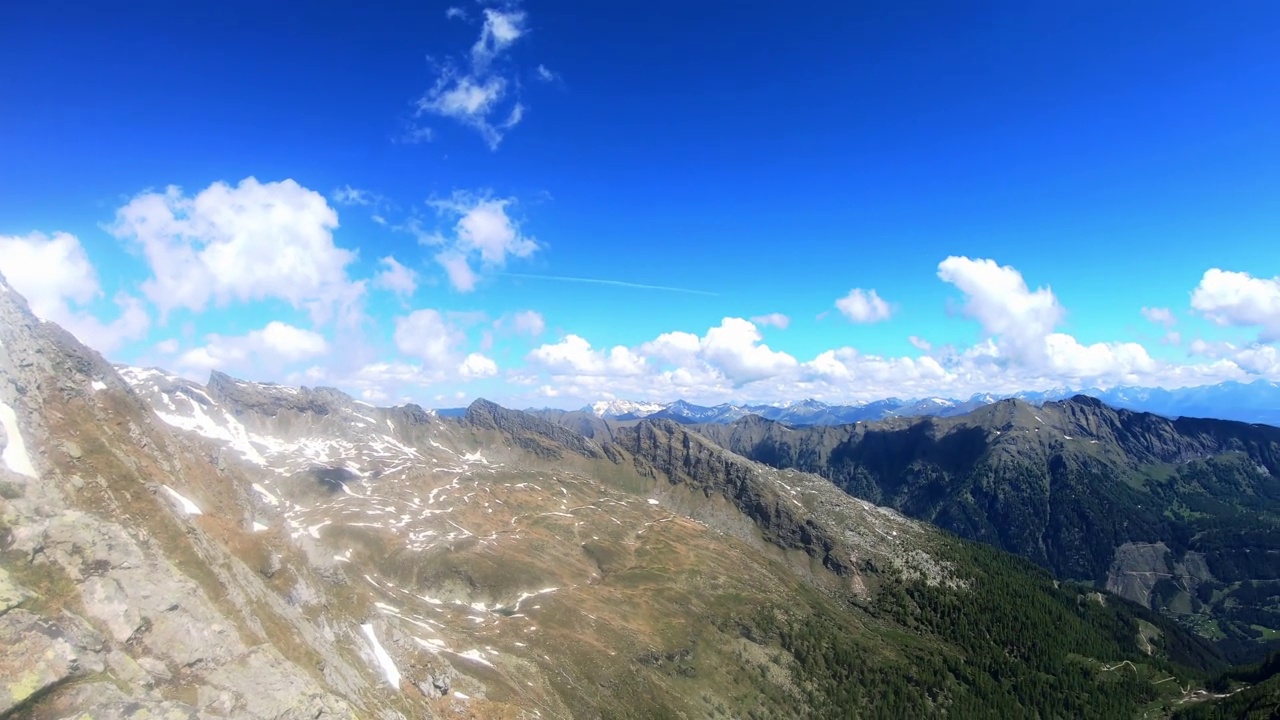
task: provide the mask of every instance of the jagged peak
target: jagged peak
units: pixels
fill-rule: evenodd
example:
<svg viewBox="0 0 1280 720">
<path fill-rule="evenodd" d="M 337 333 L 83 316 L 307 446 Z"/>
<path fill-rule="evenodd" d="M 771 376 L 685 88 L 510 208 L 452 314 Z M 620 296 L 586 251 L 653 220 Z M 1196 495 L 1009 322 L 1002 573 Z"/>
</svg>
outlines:
<svg viewBox="0 0 1280 720">
<path fill-rule="evenodd" d="M 338 389 L 330 387 L 296 387 L 280 384 L 245 381 L 213 369 L 206 389 L 211 396 L 245 410 L 271 416 L 285 410 L 322 415 L 327 415 L 355 405 L 355 399 Z"/>
<path fill-rule="evenodd" d="M 1100 399 L 1086 394 L 1078 393 L 1059 402 L 1064 404 L 1068 403 L 1097 409 L 1101 409 L 1107 407 Z"/>
</svg>

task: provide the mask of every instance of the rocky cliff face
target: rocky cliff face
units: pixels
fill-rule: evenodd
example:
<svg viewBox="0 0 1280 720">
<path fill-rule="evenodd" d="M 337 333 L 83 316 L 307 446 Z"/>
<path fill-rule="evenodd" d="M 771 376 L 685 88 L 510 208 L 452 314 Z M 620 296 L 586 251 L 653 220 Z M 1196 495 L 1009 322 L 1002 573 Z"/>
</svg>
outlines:
<svg viewBox="0 0 1280 720">
<path fill-rule="evenodd" d="M 314 623 L 287 602 L 251 564 L 252 554 L 271 552 L 267 543 L 251 536 L 237 516 L 243 501 L 234 484 L 152 419 L 151 414 L 109 365 L 56 326 L 37 321 L 7 285 L 0 284 L 0 413 L 4 420 L 4 466 L 0 471 L 4 605 L 0 621 L 1 715 L 68 717 L 87 711 L 95 717 L 125 717 L 146 711 L 158 716 L 356 717 L 373 713 L 376 706 L 398 715 L 362 670 L 358 652 L 340 651 L 342 630 Z M 294 571 L 299 582 L 311 580 L 305 568 Z M 203 512 L 225 511 L 210 519 Z"/>
</svg>

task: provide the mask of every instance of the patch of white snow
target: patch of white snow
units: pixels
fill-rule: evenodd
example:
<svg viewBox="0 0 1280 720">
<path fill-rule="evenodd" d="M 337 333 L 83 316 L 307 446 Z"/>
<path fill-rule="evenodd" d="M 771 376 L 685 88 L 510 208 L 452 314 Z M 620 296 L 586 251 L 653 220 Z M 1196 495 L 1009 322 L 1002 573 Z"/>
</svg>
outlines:
<svg viewBox="0 0 1280 720">
<path fill-rule="evenodd" d="M 196 504 L 167 485 L 161 485 L 178 505 L 185 515 L 199 515 L 203 513 Z"/>
<path fill-rule="evenodd" d="M 13 472 L 33 478 L 37 477 L 35 469 L 27 452 L 23 438 L 18 427 L 16 412 L 6 403 L 0 402 L 0 422 L 3 426 L 7 439 L 2 456 L 5 465 Z"/>
<path fill-rule="evenodd" d="M 398 691 L 400 689 L 401 675 L 393 660 L 383 647 L 377 638 L 372 625 L 367 623 L 360 627 L 368 640 L 385 678 L 391 686 Z"/>
</svg>

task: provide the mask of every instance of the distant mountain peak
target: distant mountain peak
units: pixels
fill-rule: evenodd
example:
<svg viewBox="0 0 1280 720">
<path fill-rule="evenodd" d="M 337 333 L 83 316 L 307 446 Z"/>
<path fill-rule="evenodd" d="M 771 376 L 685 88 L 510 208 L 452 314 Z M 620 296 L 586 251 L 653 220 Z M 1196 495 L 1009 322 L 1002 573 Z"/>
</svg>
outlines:
<svg viewBox="0 0 1280 720">
<path fill-rule="evenodd" d="M 589 412 L 599 417 L 606 418 L 617 418 L 625 416 L 636 417 L 644 417 L 665 409 L 667 405 L 651 402 L 624 400 L 615 399 L 597 401 L 583 408 L 582 412 Z"/>
</svg>

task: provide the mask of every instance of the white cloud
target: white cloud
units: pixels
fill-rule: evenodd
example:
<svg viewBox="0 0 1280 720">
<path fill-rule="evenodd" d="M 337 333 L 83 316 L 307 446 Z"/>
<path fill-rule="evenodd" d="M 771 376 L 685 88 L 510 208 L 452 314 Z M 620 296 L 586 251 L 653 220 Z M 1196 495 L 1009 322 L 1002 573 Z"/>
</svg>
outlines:
<svg viewBox="0 0 1280 720">
<path fill-rule="evenodd" d="M 144 337 L 150 326 L 150 317 L 139 300 L 124 293 L 117 294 L 114 300 L 120 312 L 115 320 L 105 323 L 81 307 L 103 296 L 96 271 L 76 236 L 59 231 L 51 236 L 36 232 L 23 236 L 0 236 L 0 271 L 14 289 L 26 298 L 33 313 L 39 318 L 56 323 L 73 334 L 83 343 L 103 353 L 110 353 L 128 341 Z"/>
<path fill-rule="evenodd" d="M 339 205 L 356 206 L 369 206 L 379 204 L 382 200 L 381 196 L 370 191 L 352 187 L 348 184 L 334 190 L 330 196 L 333 201 Z"/>
<path fill-rule="evenodd" d="M 507 131 L 520 122 L 525 109 L 518 97 L 519 85 L 499 62 L 514 43 L 527 33 L 525 12 L 512 6 L 502 9 L 485 7 L 479 36 L 471 48 L 465 62 L 447 61 L 439 67 L 436 82 L 416 103 L 419 116 L 426 114 L 454 120 L 479 132 L 491 149 L 496 150 Z M 465 13 L 455 7 L 445 12 L 449 18 L 465 18 Z M 414 127 L 416 134 L 430 129 Z"/>
<path fill-rule="evenodd" d="M 442 370 L 456 363 L 456 348 L 464 339 L 463 334 L 456 328 L 447 323 L 441 313 L 433 309 L 420 309 L 407 316 L 395 318 L 394 341 L 398 350 L 403 354 L 422 361 L 426 368 L 434 370 Z"/>
<path fill-rule="evenodd" d="M 456 289 L 463 292 L 469 292 L 474 289 L 479 279 L 477 274 L 471 267 L 465 255 L 455 252 L 440 252 L 434 258 L 444 269 L 452 286 Z"/>
<path fill-rule="evenodd" d="M 517 333 L 524 334 L 534 337 L 541 335 L 545 329 L 545 322 L 543 317 L 540 313 L 530 310 L 526 310 L 515 313 L 512 318 L 512 323 L 513 327 Z"/>
<path fill-rule="evenodd" d="M 1243 327 L 1257 326 L 1261 328 L 1259 339 L 1263 342 L 1280 341 L 1280 277 L 1268 279 L 1253 277 L 1247 273 L 1228 271 L 1214 268 L 1206 271 L 1191 297 L 1191 307 L 1219 325 Z"/>
<path fill-rule="evenodd" d="M 757 324 L 738 318 L 728 318 L 702 335 L 682 331 L 668 332 L 640 345 L 598 349 L 580 335 L 568 335 L 557 343 L 543 345 L 526 355 L 526 368 L 508 374 L 509 383 L 530 388 L 521 401 L 535 403 L 551 400 L 564 405 L 610 397 L 703 402 L 771 402 L 813 397 L 835 403 L 896 396 L 905 398 L 938 395 L 962 398 L 981 392 L 1012 392 L 1065 385 L 1076 388 L 1134 385 L 1176 387 L 1261 377 L 1280 378 L 1280 352 L 1274 346 L 1191 343 L 1191 352 L 1209 356 L 1210 360 L 1186 365 L 1157 360 L 1140 344 L 1128 342 L 1086 344 L 1055 328 L 1066 314 L 1049 288 L 1029 289 L 1018 270 L 986 260 L 950 258 L 939 266 L 939 276 L 964 291 L 964 310 L 982 324 L 986 337 L 970 348 L 935 347 L 918 336 L 910 339 L 924 357 L 885 357 L 846 347 L 827 349 L 804 362 L 763 345 Z"/>
<path fill-rule="evenodd" d="M 868 291 L 858 288 L 854 288 L 844 297 L 837 300 L 835 306 L 849 320 L 856 323 L 874 323 L 889 319 L 893 311 L 889 304 L 882 299 L 874 289 Z"/>
<path fill-rule="evenodd" d="M 774 312 L 774 313 L 751 317 L 751 321 L 758 326 L 770 326 L 785 330 L 790 324 L 790 317 L 781 313 Z"/>
<path fill-rule="evenodd" d="M 380 259 L 379 264 L 383 269 L 376 273 L 373 286 L 391 291 L 400 296 L 409 296 L 415 292 L 417 287 L 417 272 L 401 264 L 392 255 Z"/>
<path fill-rule="evenodd" d="M 23 236 L 0 236 L 0 268 L 12 286 L 26 298 L 33 312 L 39 317 L 57 322 L 56 318 L 68 315 L 67 304 L 84 304 L 92 301 L 101 294 L 96 272 L 76 237 L 67 233 L 59 232 L 50 237 L 38 232 Z"/>
<path fill-rule="evenodd" d="M 929 341 L 914 335 L 908 337 L 908 342 L 913 346 L 921 351 L 928 352 L 932 350 L 932 345 Z"/>
<path fill-rule="evenodd" d="M 1099 343 L 1083 345 L 1070 335 L 1053 331 L 1065 316 L 1065 311 L 1048 286 L 1031 291 L 1019 271 L 1010 266 L 1001 266 L 991 260 L 952 256 L 939 264 L 938 277 L 960 289 L 966 296 L 964 307 L 966 314 L 978 320 L 998 351 L 998 366 L 1019 371 L 1026 377 L 1056 377 L 1062 382 L 1080 383 L 1105 381 L 1131 383 L 1156 371 L 1157 365 L 1142 345 L 1134 343 Z"/>
<path fill-rule="evenodd" d="M 486 7 L 483 11 L 484 19 L 480 36 L 472 48 L 471 54 L 474 69 L 484 71 L 492 61 L 525 33 L 525 12 L 517 10 L 502 10 Z"/>
<path fill-rule="evenodd" d="M 340 312 L 345 318 L 355 312 L 363 295 L 363 284 L 348 279 L 346 269 L 356 253 L 336 246 L 331 232 L 338 226 L 338 216 L 322 195 L 290 180 L 262 183 L 250 176 L 234 187 L 218 181 L 191 198 L 174 185 L 162 193 L 144 192 L 118 210 L 111 232 L 141 250 L 154 275 L 141 286 L 145 295 L 160 308 L 162 318 L 178 307 L 201 312 L 212 302 L 219 306 L 277 298 L 310 312 L 314 321 L 323 322 Z"/>
<path fill-rule="evenodd" d="M 543 82 L 552 82 L 558 79 L 558 74 L 552 71 L 542 64 L 539 64 L 535 70 L 536 77 Z"/>
<path fill-rule="evenodd" d="M 1163 307 L 1143 307 L 1140 311 L 1143 317 L 1151 323 L 1160 325 L 1167 329 L 1171 328 L 1177 323 L 1177 319 L 1169 308 Z"/>
<path fill-rule="evenodd" d="M 466 335 L 458 323 L 467 324 L 483 320 L 483 313 L 452 313 L 447 317 L 435 309 L 421 309 L 395 320 L 394 342 L 401 353 L 421 362 L 410 372 L 404 371 L 405 366 L 399 366 L 402 372 L 395 378 L 396 382 L 422 386 L 443 382 L 491 377 L 498 373 L 498 367 L 490 357 L 474 352 L 463 356 L 461 348 L 467 341 Z"/>
<path fill-rule="evenodd" d="M 396 143 L 410 145 L 416 145 L 421 143 L 430 142 L 434 139 L 434 131 L 431 127 L 421 126 L 412 120 L 405 123 L 403 132 L 398 135 L 392 137 L 392 141 Z"/>
<path fill-rule="evenodd" d="M 1043 355 L 1045 339 L 1064 317 L 1064 311 L 1048 286 L 1030 292 L 1021 274 L 1011 266 L 1000 266 L 993 260 L 951 256 L 938 266 L 938 277 L 954 285 L 966 295 L 965 313 L 979 321 L 988 336 L 1001 336 L 1001 349 L 1006 353 L 1020 357 Z"/>
<path fill-rule="evenodd" d="M 237 368 L 258 371 L 265 366 L 274 368 L 325 354 L 329 349 L 329 343 L 319 333 L 301 328 L 279 321 L 271 321 L 262 328 L 239 336 L 212 334 L 206 336 L 204 345 L 184 352 L 176 360 L 177 368 L 199 378 L 195 373 L 206 374 L 209 370 Z M 167 341 L 171 343 L 169 352 L 176 350 L 177 342 Z"/>
<path fill-rule="evenodd" d="M 735 382 L 747 382 L 770 376 L 796 365 L 796 360 L 786 353 L 772 350 L 767 346 L 760 343 L 762 336 L 754 324 L 746 320 L 738 318 L 725 318 L 719 326 L 709 330 L 700 343 L 700 355 L 708 364 L 724 373 L 726 377 Z"/>
<path fill-rule="evenodd" d="M 498 372 L 498 368 L 495 362 L 491 359 L 479 353 L 470 353 L 462 362 L 459 368 L 460 374 L 466 378 L 484 378 L 496 376 Z"/>
<path fill-rule="evenodd" d="M 531 351 L 525 360 L 536 370 L 548 373 L 559 383 L 578 388 L 596 388 L 596 393 L 610 391 L 621 397 L 627 387 L 634 397 L 704 392 L 717 388 L 728 393 L 732 388 L 775 376 L 797 366 L 796 360 L 786 353 L 773 350 L 760 342 L 762 337 L 754 324 L 742 318 L 725 318 L 720 325 L 709 329 L 703 337 L 687 332 L 666 333 L 635 348 L 616 346 L 607 351 L 594 349 L 586 339 L 572 334 L 553 344 L 545 344 Z"/>
<path fill-rule="evenodd" d="M 538 248 L 536 240 L 523 234 L 518 223 L 508 213 L 508 208 L 516 201 L 512 198 L 498 198 L 459 192 L 449 198 L 429 202 L 441 215 L 454 221 L 450 234 L 424 232 L 413 223 L 408 229 L 417 235 L 420 243 L 440 247 L 434 258 L 445 270 L 454 289 L 465 292 L 471 291 L 478 282 L 479 273 L 472 263 L 477 260 L 480 269 L 504 267 L 509 257 L 524 258 L 534 253 Z"/>
<path fill-rule="evenodd" d="M 545 344 L 531 351 L 525 359 L 554 375 L 609 377 L 637 375 L 643 373 L 643 359 L 624 346 L 617 346 L 606 352 L 594 350 L 586 340 L 576 335 L 568 335 L 556 344 Z"/>
<path fill-rule="evenodd" d="M 466 12 L 462 7 L 452 6 L 446 9 L 445 13 L 446 19 L 464 19 L 468 17 Z"/>
<path fill-rule="evenodd" d="M 1233 359 L 1234 363 L 1246 371 L 1259 376 L 1274 377 L 1280 376 L 1280 351 L 1274 345 L 1252 344 L 1236 353 Z"/>
<path fill-rule="evenodd" d="M 159 342 L 154 345 L 154 351 L 162 355 L 171 355 L 177 352 L 179 348 L 179 340 L 172 338 L 170 338 Z"/>
</svg>

